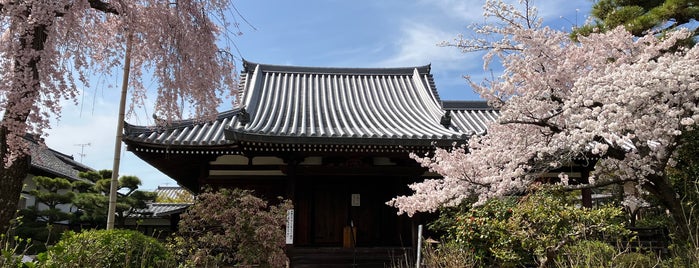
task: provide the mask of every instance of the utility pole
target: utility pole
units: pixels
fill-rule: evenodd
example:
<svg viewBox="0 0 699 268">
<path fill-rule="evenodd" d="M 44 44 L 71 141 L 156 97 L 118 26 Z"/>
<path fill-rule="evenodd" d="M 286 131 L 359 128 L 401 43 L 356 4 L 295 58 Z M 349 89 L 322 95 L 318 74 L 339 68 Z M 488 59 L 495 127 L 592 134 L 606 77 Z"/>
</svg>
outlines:
<svg viewBox="0 0 699 268">
<path fill-rule="evenodd" d="M 110 188 L 109 203 L 107 219 L 107 230 L 114 229 L 116 209 L 118 184 L 119 170 L 121 154 L 121 146 L 123 134 L 123 129 L 125 114 L 125 108 L 129 77 L 131 56 L 132 38 L 132 32 L 131 34 L 127 28 L 127 39 L 123 74 L 122 87 L 117 126 L 114 154 L 114 158 Z"/>
</svg>

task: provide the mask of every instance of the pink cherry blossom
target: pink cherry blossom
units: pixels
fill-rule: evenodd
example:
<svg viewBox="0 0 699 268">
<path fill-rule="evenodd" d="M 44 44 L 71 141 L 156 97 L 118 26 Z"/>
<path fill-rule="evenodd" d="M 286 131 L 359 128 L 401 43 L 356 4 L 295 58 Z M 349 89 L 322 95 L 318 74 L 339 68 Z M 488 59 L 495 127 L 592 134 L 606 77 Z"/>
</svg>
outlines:
<svg viewBox="0 0 699 268">
<path fill-rule="evenodd" d="M 219 40 L 228 26 L 225 16 L 231 4 L 230 0 L 187 0 L 181 1 L 143 0 L 0 0 L 0 109 L 3 113 L 2 127 L 7 129 L 7 142 L 11 156 L 3 159 L 6 166 L 22 152 L 21 137 L 27 132 L 40 133 L 50 127 L 49 118 L 60 115 L 60 100 L 77 101 L 80 87 L 90 87 L 89 79 L 94 73 L 111 74 L 116 70 L 120 72 L 125 50 L 125 39 L 129 33 L 133 35 L 133 46 L 130 88 L 133 106 L 142 104 L 147 92 L 143 79 L 147 75 L 157 82 L 157 97 L 155 111 L 160 117 L 169 121 L 190 115 L 183 109 L 191 109 L 194 116 L 214 116 L 222 95 L 236 92 L 234 60 Z"/>
<path fill-rule="evenodd" d="M 674 49 L 676 42 L 690 36 L 688 29 L 669 32 L 660 37 L 650 34 L 637 38 L 622 28 L 579 38 L 578 42 L 571 40 L 568 33 L 541 26 L 534 9 L 522 11 L 500 1 L 487 1 L 485 8 L 488 20 L 497 19 L 492 24 L 472 26 L 476 33 L 497 38 L 467 39 L 461 37 L 445 45 L 457 47 L 465 52 L 486 51 L 485 63 L 498 59 L 504 68 L 502 75 L 495 80 L 479 83 L 469 80 L 472 87 L 494 107 L 500 110 L 501 118 L 489 127 L 487 134 L 471 138 L 466 145 L 452 148 L 438 148 L 428 156 L 412 156 L 423 166 L 442 175 L 443 179 L 432 179 L 410 185 L 412 195 L 394 197 L 388 204 L 397 207 L 400 213 L 412 214 L 422 211 L 434 211 L 442 207 L 456 205 L 465 200 L 474 200 L 478 204 L 492 198 L 524 191 L 539 178 L 555 169 L 570 165 L 575 161 L 586 161 L 592 169 L 591 186 L 612 182 L 632 182 L 660 199 L 671 210 L 679 203 L 673 195 L 664 171 L 681 140 L 681 134 L 693 128 L 699 115 L 699 47 Z"/>
<path fill-rule="evenodd" d="M 49 126 L 50 118 L 60 116 L 61 109 L 60 102 L 64 100 L 76 102 L 81 88 L 90 88 L 89 80 L 94 74 L 109 75 L 115 70 L 121 71 L 127 36 L 133 36 L 130 89 L 133 105 L 141 105 L 146 95 L 143 77 L 152 77 L 158 87 L 155 112 L 163 123 L 192 115 L 202 118 L 213 118 L 223 95 L 236 93 L 236 73 L 233 58 L 224 45 L 231 42 L 225 38 L 227 29 L 234 29 L 237 25 L 229 25 L 226 19 L 231 0 L 0 0 L 0 111 L 2 118 L 0 125 L 0 202 L 0 232 L 5 232 L 14 216 L 23 181 L 28 171 L 28 159 L 23 137 L 26 133 L 42 134 Z"/>
</svg>

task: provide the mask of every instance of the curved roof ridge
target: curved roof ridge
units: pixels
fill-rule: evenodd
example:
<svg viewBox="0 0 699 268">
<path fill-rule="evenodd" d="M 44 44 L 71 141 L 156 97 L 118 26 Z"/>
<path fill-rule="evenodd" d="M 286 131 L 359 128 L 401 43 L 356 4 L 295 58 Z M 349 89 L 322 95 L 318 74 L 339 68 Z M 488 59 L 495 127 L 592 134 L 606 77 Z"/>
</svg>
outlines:
<svg viewBox="0 0 699 268">
<path fill-rule="evenodd" d="M 285 65 L 265 64 L 252 62 L 243 59 L 243 72 L 247 73 L 254 71 L 255 66 L 259 65 L 262 71 L 268 71 L 292 73 L 303 73 L 326 74 L 342 74 L 365 75 L 411 75 L 416 68 L 420 74 L 424 74 L 429 73 L 431 69 L 431 64 L 419 66 L 391 67 L 325 67 L 303 66 Z"/>
<path fill-rule="evenodd" d="M 442 105 L 443 109 L 448 110 L 497 110 L 488 104 L 488 102 L 484 100 L 443 100 Z"/>
<path fill-rule="evenodd" d="M 146 126 L 142 125 L 134 125 L 124 121 L 124 128 L 127 133 L 138 133 L 147 132 L 155 130 L 173 130 L 179 128 L 185 127 L 205 124 L 218 121 L 235 116 L 244 108 L 238 107 L 218 113 L 215 119 L 210 121 L 210 122 L 199 119 L 187 119 L 179 120 L 168 123 L 164 126 L 150 125 Z"/>
</svg>

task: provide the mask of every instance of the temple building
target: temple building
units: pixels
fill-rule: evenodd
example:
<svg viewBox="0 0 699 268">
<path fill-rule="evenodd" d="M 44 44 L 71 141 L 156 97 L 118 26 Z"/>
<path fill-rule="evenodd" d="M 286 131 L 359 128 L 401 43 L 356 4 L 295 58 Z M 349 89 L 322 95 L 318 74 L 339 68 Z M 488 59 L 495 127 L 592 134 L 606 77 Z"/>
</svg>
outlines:
<svg viewBox="0 0 699 268">
<path fill-rule="evenodd" d="M 495 121 L 499 113 L 480 101 L 441 101 L 428 65 L 405 68 L 325 68 L 269 65 L 244 61 L 240 80 L 240 107 L 220 113 L 215 121 L 206 123 L 190 120 L 171 123 L 166 127 L 126 125 L 124 138 L 129 150 L 194 193 L 206 186 L 252 189 L 258 194 L 270 199 L 280 196 L 293 200 L 293 232 L 287 238 L 290 248 L 340 248 L 344 245 L 359 248 L 411 247 L 415 239 L 415 227 L 421 219 L 397 215 L 397 209 L 387 206 L 386 202 L 397 195 L 410 194 L 407 184 L 439 176 L 421 167 L 409 157 L 410 153 L 424 154 L 438 146 L 450 146 L 454 143 L 464 143 L 472 135 L 484 134 L 487 123 Z M 351 237 L 347 238 L 347 227 L 356 229 Z"/>
</svg>

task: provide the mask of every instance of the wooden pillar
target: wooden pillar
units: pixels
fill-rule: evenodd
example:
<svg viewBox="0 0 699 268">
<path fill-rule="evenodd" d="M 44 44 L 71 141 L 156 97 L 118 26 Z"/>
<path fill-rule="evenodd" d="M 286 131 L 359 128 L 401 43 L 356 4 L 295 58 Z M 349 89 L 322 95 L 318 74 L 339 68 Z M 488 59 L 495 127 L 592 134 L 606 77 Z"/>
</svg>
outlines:
<svg viewBox="0 0 699 268">
<path fill-rule="evenodd" d="M 588 188 L 581 190 L 581 194 L 582 202 L 583 207 L 590 208 L 592 207 L 592 190 Z M 587 184 L 589 183 L 589 176 L 590 172 L 589 168 L 585 167 L 584 166 L 581 170 L 581 177 L 582 183 Z"/>
</svg>

